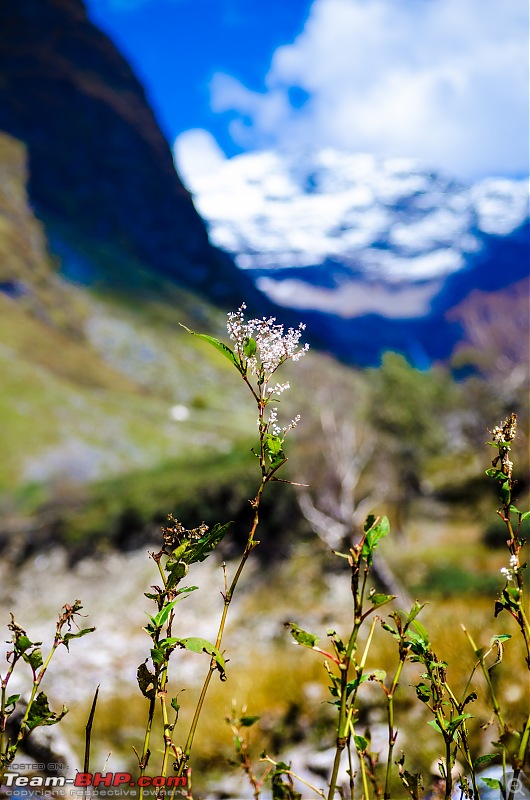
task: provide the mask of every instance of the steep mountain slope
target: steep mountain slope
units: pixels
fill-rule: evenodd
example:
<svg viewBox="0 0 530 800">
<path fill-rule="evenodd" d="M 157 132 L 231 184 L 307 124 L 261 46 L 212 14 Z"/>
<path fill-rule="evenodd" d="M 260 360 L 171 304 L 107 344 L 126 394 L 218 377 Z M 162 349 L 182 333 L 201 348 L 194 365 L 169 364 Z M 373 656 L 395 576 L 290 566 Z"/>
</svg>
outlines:
<svg viewBox="0 0 530 800">
<path fill-rule="evenodd" d="M 138 81 L 111 43 L 88 22 L 81 0 L 8 0 L 0 4 L 0 131 L 0 205 L 0 417 L 2 421 L 2 461 L 0 465 L 0 546 L 23 548 L 40 534 L 74 536 L 97 530 L 128 537 L 158 515 L 164 516 L 176 504 L 203 515 L 202 504 L 214 516 L 222 495 L 233 519 L 248 508 L 247 495 L 241 496 L 255 430 L 255 414 L 223 356 L 180 328 L 178 324 L 222 336 L 225 314 L 207 300 L 235 309 L 243 298 L 251 309 L 266 311 L 270 304 L 226 256 L 209 244 L 206 229 L 174 169 L 171 152 L 160 133 Z M 244 459 L 233 458 L 235 443 L 244 439 Z M 96 510 L 86 512 L 89 497 Z"/>
<path fill-rule="evenodd" d="M 73 286 L 58 274 L 58 263 L 50 255 L 45 233 L 28 204 L 25 146 L 5 134 L 0 136 L 0 349 L 2 448 L 0 471 L 0 506 L 5 524 L 16 495 L 25 498 L 33 485 L 43 486 L 44 496 L 55 498 L 68 496 L 68 487 L 106 476 L 152 467 L 167 459 L 197 456 L 207 451 L 211 460 L 230 451 L 234 440 L 254 430 L 253 414 L 240 401 L 237 381 L 232 381 L 224 358 L 178 328 L 179 321 L 200 329 L 222 328 L 224 316 L 203 300 L 161 279 L 148 281 L 132 260 L 126 273 L 131 282 L 143 283 L 149 289 L 142 304 Z"/>
<path fill-rule="evenodd" d="M 64 284 L 57 278 L 55 265 L 48 251 L 46 236 L 42 225 L 34 216 L 28 204 L 27 189 L 27 163 L 26 150 L 22 143 L 7 135 L 0 133 L 0 293 L 17 301 L 19 306 L 43 320 L 67 329 L 75 337 L 79 336 L 81 308 L 73 302 L 72 293 L 68 292 Z"/>
<path fill-rule="evenodd" d="M 171 152 L 157 125 L 142 88 L 131 69 L 107 37 L 89 22 L 82 0 L 4 0 L 0 5 L 0 127 L 28 146 L 30 165 L 29 196 L 50 230 L 60 223 L 61 236 L 80 241 L 110 243 L 162 274 L 188 287 L 198 288 L 212 299 L 234 305 L 234 300 L 253 292 L 250 281 L 241 280 L 229 259 L 210 246 L 206 230 L 174 168 Z"/>
<path fill-rule="evenodd" d="M 263 152 L 246 154 L 220 162 L 210 172 L 187 170 L 185 160 L 180 164 L 200 210 L 209 223 L 212 240 L 235 256 L 236 262 L 274 302 L 302 313 L 325 345 L 348 360 L 371 363 L 386 349 L 395 347 L 419 363 L 448 356 L 460 335 L 459 326 L 448 324 L 444 314 L 475 289 L 498 290 L 528 275 L 528 180 L 490 179 L 468 186 L 408 159 L 377 159 L 371 155 L 340 152 L 329 149 L 310 153 Z"/>
</svg>

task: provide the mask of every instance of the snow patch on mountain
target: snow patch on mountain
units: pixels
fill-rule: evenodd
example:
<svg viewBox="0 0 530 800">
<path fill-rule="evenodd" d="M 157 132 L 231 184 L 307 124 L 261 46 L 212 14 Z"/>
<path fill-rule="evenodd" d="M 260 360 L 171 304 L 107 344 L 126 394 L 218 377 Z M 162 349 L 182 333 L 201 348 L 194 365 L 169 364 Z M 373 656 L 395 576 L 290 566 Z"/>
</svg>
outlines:
<svg viewBox="0 0 530 800">
<path fill-rule="evenodd" d="M 254 271 L 257 286 L 276 302 L 284 306 L 312 309 L 351 318 L 371 312 L 397 319 L 425 315 L 444 278 L 464 268 L 469 255 L 481 251 L 486 236 L 508 236 L 528 219 L 528 180 L 487 179 L 470 186 L 428 169 L 412 159 L 378 158 L 373 155 L 343 152 L 328 148 L 312 153 L 266 151 L 247 153 L 228 159 L 211 147 L 206 159 L 185 157 L 190 148 L 184 146 L 177 150 L 178 167 L 192 192 L 199 211 L 207 221 L 212 242 L 232 254 L 241 269 Z"/>
<path fill-rule="evenodd" d="M 307 282 L 294 279 L 274 280 L 264 276 L 258 279 L 258 287 L 278 305 L 296 309 L 314 309 L 347 319 L 372 313 L 382 315 L 390 319 L 406 319 L 424 315 L 428 312 L 433 291 L 439 286 L 440 282 L 434 286 L 429 283 L 413 284 L 400 287 L 391 286 L 381 282 L 371 283 L 355 280 L 347 282 L 338 290 L 316 287 Z"/>
</svg>

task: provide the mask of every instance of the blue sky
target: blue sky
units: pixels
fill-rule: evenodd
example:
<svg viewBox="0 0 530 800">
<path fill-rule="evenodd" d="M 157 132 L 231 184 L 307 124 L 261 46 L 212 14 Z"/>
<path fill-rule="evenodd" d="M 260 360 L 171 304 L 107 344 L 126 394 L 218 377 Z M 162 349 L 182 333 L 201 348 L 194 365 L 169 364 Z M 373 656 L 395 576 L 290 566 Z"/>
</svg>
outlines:
<svg viewBox="0 0 530 800">
<path fill-rule="evenodd" d="M 278 46 L 291 41 L 301 32 L 313 0 L 178 0 L 86 0 L 90 18 L 110 36 L 132 65 L 144 85 L 162 128 L 171 143 L 179 133 L 189 129 L 203 128 L 212 132 L 226 153 L 231 156 L 247 148 L 234 142 L 229 130 L 229 122 L 240 115 L 236 112 L 213 113 L 211 106 L 211 84 L 217 74 L 231 75 L 259 92 L 265 91 L 265 78 L 273 55 Z"/>
<path fill-rule="evenodd" d="M 207 159 L 218 143 L 228 157 L 249 149 L 330 146 L 380 155 L 413 157 L 465 179 L 490 175 L 523 176 L 528 175 L 528 0 L 265 0 L 86 0 L 91 19 L 108 33 L 134 67 L 145 88 L 169 143 L 185 132 L 180 150 L 182 157 Z"/>
</svg>

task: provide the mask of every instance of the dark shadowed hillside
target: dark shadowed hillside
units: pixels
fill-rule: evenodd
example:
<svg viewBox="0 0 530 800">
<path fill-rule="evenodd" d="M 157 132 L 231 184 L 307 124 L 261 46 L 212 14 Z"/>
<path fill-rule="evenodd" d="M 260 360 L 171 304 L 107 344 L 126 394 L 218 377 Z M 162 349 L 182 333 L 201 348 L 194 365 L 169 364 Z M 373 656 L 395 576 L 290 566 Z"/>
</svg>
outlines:
<svg viewBox="0 0 530 800">
<path fill-rule="evenodd" d="M 26 143 L 29 153 L 30 197 L 40 216 L 52 227 L 57 222 L 77 239 L 110 243 L 164 275 L 206 293 L 211 298 L 232 303 L 242 295 L 252 293 L 251 286 L 226 257 L 210 246 L 206 229 L 173 166 L 170 149 L 162 135 L 141 86 L 129 66 L 107 37 L 89 22 L 82 0 L 2 0 L 0 7 L 0 128 Z"/>
</svg>

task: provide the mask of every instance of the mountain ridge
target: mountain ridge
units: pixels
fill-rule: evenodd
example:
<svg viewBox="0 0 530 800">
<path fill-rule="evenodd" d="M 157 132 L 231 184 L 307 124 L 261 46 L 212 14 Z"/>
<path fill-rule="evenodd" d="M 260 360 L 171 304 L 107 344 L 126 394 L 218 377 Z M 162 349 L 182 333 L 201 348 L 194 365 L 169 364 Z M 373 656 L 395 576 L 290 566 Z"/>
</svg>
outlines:
<svg viewBox="0 0 530 800">
<path fill-rule="evenodd" d="M 327 149 L 307 154 L 259 151 L 227 159 L 217 157 L 217 168 L 207 172 L 180 165 L 200 211 L 208 222 L 212 241 L 229 252 L 239 266 L 273 302 L 302 314 L 323 345 L 342 358 L 358 364 L 376 363 L 386 349 L 397 349 L 418 365 L 449 357 L 459 337 L 459 329 L 446 318 L 447 313 L 475 289 L 495 292 L 528 276 L 529 239 L 528 180 L 484 179 L 470 186 L 409 159 L 377 158 L 368 154 L 349 153 Z"/>
<path fill-rule="evenodd" d="M 445 317 L 473 288 L 498 290 L 527 274 L 528 223 L 521 219 L 527 188 L 499 181 L 480 193 L 449 177 L 421 168 L 409 159 L 376 159 L 370 155 L 323 151 L 311 161 L 306 154 L 247 154 L 222 162 L 205 177 L 206 192 L 185 174 L 192 196 L 175 170 L 172 155 L 134 72 L 109 39 L 89 21 L 82 0 L 5 0 L 0 8 L 0 128 L 24 142 L 29 154 L 29 198 L 43 224 L 52 250 L 62 260 L 62 274 L 80 283 L 106 283 L 117 293 L 130 290 L 140 274 L 163 277 L 228 309 L 245 301 L 251 313 L 279 316 L 287 326 L 305 318 L 311 343 L 352 364 L 377 364 L 385 350 L 397 349 L 418 366 L 449 357 L 459 337 L 459 326 Z M 203 202 L 209 191 L 221 208 L 220 214 Z M 141 291 L 149 282 L 141 278 L 138 283 Z M 236 269 L 232 254 L 245 269 Z"/>
<path fill-rule="evenodd" d="M 26 144 L 29 156 L 30 178 L 28 190 L 34 208 L 47 224 L 67 224 L 77 238 L 113 244 L 152 269 L 225 305 L 233 305 L 247 295 L 259 305 L 260 296 L 249 281 L 236 271 L 230 259 L 211 246 L 205 226 L 174 167 L 171 151 L 161 132 L 138 79 L 110 40 L 89 21 L 82 0 L 7 0 L 0 5 L 0 128 Z"/>
</svg>

